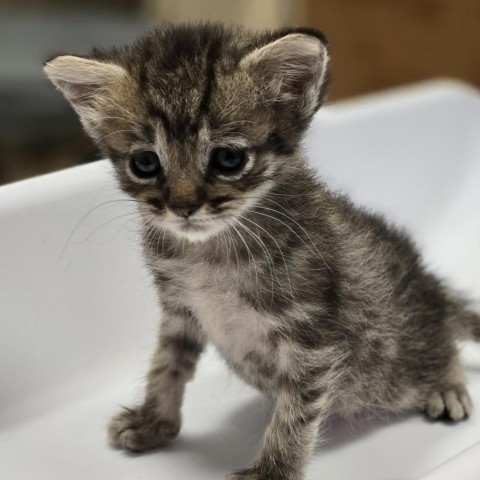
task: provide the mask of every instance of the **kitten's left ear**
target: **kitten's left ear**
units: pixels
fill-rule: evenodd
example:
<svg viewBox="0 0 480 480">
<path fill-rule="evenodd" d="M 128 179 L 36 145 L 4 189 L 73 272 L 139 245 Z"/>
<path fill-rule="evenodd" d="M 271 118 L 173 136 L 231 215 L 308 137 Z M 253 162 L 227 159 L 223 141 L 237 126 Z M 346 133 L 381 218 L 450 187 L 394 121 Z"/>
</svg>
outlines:
<svg viewBox="0 0 480 480">
<path fill-rule="evenodd" d="M 79 115 L 81 121 L 88 133 L 95 137 L 94 128 L 98 121 L 100 104 L 107 98 L 112 89 L 127 77 L 127 73 L 120 65 L 69 55 L 62 55 L 47 62 L 44 66 L 44 71 L 53 84 L 61 91 Z"/>
<path fill-rule="evenodd" d="M 326 41 L 319 32 L 308 33 L 303 30 L 288 34 L 250 53 L 242 59 L 240 66 L 248 71 L 257 87 L 266 93 L 275 101 L 294 104 L 296 108 L 300 108 L 307 117 L 311 116 L 321 105 L 325 97 L 327 84 L 327 69 L 329 57 Z"/>
</svg>

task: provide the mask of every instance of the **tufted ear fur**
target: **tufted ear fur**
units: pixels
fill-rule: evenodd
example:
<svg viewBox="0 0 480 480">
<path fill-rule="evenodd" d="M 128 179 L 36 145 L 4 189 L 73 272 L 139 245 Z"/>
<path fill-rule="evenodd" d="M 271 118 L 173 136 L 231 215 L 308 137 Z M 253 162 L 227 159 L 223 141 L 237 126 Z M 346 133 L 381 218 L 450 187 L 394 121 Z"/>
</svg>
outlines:
<svg viewBox="0 0 480 480">
<path fill-rule="evenodd" d="M 327 79 L 328 51 L 325 43 L 317 36 L 305 33 L 290 33 L 250 53 L 241 60 L 241 67 L 248 71 L 257 87 L 268 95 L 275 101 L 286 103 L 294 103 L 296 108 L 300 108 L 305 116 L 309 117 L 320 107 L 325 95 Z"/>
<path fill-rule="evenodd" d="M 106 100 L 113 87 L 117 85 L 127 76 L 127 72 L 119 65 L 64 54 L 49 61 L 44 65 L 44 71 L 52 82 L 64 95 L 78 114 L 83 125 L 89 134 L 95 137 L 94 129 L 99 115 L 99 104 Z"/>
</svg>

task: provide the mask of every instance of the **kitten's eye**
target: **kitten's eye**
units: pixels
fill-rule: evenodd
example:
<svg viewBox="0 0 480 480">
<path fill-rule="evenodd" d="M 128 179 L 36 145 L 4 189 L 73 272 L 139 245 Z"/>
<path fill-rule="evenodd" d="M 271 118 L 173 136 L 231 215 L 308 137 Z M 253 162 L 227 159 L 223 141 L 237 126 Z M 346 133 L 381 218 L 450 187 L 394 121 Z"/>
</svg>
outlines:
<svg viewBox="0 0 480 480">
<path fill-rule="evenodd" d="M 211 167 L 223 174 L 227 174 L 236 173 L 244 167 L 247 158 L 245 150 L 225 147 L 220 147 L 214 149 L 211 153 Z"/>
<path fill-rule="evenodd" d="M 150 178 L 156 176 L 160 172 L 161 168 L 160 161 L 156 153 L 152 151 L 143 151 L 134 154 L 131 159 L 130 163 L 130 167 L 132 171 L 137 177 L 144 178 Z"/>
</svg>

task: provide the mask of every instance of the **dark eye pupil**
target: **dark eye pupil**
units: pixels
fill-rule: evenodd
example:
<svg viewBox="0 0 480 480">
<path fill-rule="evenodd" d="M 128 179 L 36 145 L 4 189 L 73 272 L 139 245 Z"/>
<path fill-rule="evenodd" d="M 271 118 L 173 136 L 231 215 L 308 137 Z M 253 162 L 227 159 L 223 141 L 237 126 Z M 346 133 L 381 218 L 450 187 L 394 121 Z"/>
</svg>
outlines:
<svg viewBox="0 0 480 480">
<path fill-rule="evenodd" d="M 239 171 L 245 165 L 246 161 L 246 155 L 244 150 L 224 147 L 220 147 L 213 150 L 211 155 L 212 167 L 218 171 L 224 173 L 233 173 Z"/>
<path fill-rule="evenodd" d="M 137 176 L 141 178 L 149 178 L 155 176 L 160 172 L 161 168 L 159 159 L 156 153 L 151 151 L 145 151 L 134 154 L 131 160 L 131 169 L 133 173 Z"/>
</svg>

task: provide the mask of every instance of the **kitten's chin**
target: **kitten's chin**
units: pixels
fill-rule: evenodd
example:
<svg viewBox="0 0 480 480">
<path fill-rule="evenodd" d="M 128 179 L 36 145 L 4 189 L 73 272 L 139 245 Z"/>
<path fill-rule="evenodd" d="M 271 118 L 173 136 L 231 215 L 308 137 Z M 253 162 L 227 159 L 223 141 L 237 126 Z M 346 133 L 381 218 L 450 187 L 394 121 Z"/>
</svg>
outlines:
<svg viewBox="0 0 480 480">
<path fill-rule="evenodd" d="M 180 240 L 186 240 L 192 243 L 203 243 L 214 237 L 226 227 L 220 222 L 197 220 L 184 220 L 186 221 L 170 222 L 160 222 L 156 225 L 163 229 L 164 229 L 171 233 Z"/>
</svg>

